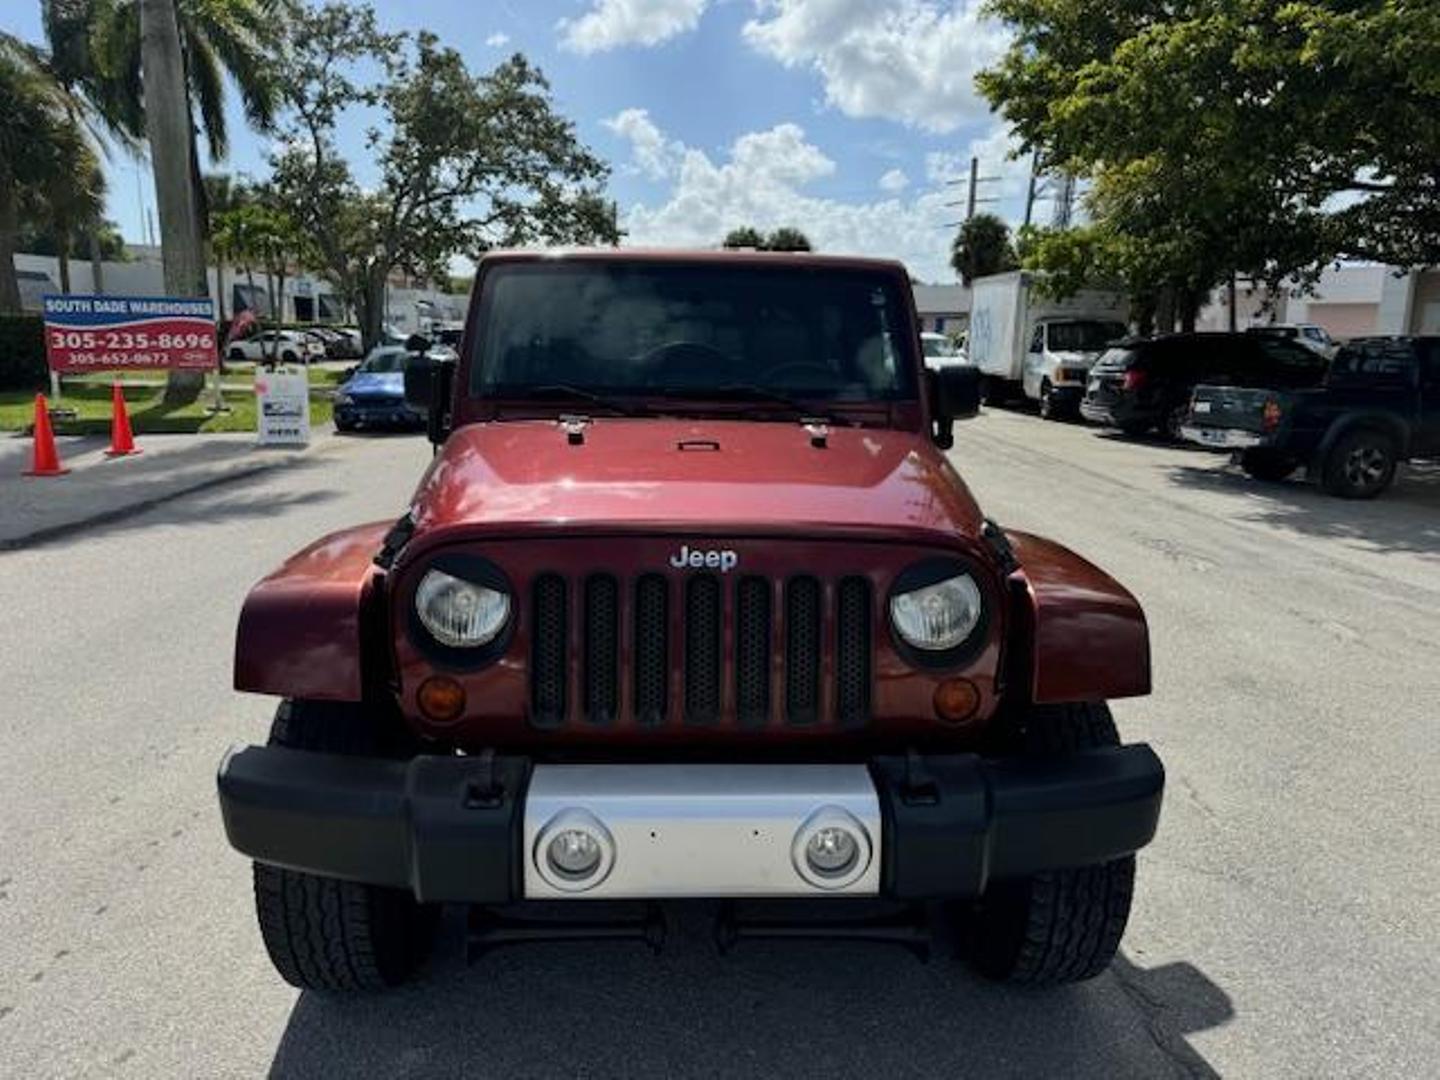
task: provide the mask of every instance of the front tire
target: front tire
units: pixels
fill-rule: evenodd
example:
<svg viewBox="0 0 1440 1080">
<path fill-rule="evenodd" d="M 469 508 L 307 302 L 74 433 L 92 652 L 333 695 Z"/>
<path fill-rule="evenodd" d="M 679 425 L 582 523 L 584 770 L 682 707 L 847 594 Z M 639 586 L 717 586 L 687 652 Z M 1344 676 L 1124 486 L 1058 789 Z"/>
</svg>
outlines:
<svg viewBox="0 0 1440 1080">
<path fill-rule="evenodd" d="M 1041 383 L 1039 402 L 1039 415 L 1043 420 L 1059 420 L 1059 411 L 1054 399 L 1053 387 L 1049 380 L 1045 379 Z"/>
<path fill-rule="evenodd" d="M 283 978 L 297 988 L 315 990 L 375 990 L 402 984 L 428 960 L 439 921 L 439 907 L 419 904 L 408 891 L 360 884 L 254 863 L 254 887 L 258 924 L 272 963 Z M 358 704 L 295 700 L 282 703 L 272 726 L 269 745 L 321 752 L 399 758 L 409 756 L 409 741 Z"/>
<path fill-rule="evenodd" d="M 1329 451 L 1323 464 L 1321 478 L 1324 489 L 1332 495 L 1349 499 L 1373 499 L 1391 485 L 1394 478 L 1398 457 L 1394 440 L 1383 432 L 1371 429 L 1361 429 L 1342 436 Z"/>
<path fill-rule="evenodd" d="M 1099 865 L 1045 872 L 1017 879 L 991 883 L 961 922 L 966 957 L 981 974 L 992 979 L 1039 987 L 1082 981 L 1100 974 L 1113 961 L 1128 919 L 1134 885 L 1135 857 L 1131 855 Z M 1028 756 L 1046 756 L 1120 744 L 1108 707 L 1101 702 L 1055 706 L 1032 706 L 1022 728 L 1023 752 Z"/>
</svg>

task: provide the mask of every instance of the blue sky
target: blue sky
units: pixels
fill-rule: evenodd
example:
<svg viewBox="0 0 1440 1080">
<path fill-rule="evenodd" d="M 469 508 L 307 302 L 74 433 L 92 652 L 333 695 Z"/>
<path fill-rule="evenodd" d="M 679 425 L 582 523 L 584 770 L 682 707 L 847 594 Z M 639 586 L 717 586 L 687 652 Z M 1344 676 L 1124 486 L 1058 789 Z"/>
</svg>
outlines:
<svg viewBox="0 0 1440 1080">
<path fill-rule="evenodd" d="M 999 177 L 980 191 L 998 200 L 985 206 L 1015 220 L 1022 211 L 1028 165 L 1006 159 L 1007 133 L 973 91 L 972 76 L 1004 47 L 1003 30 L 978 16 L 978 3 L 961 0 L 387 0 L 373 4 L 388 30 L 430 29 L 463 53 L 476 72 L 518 49 L 538 64 L 552 81 L 557 107 L 575 121 L 580 137 L 613 165 L 610 189 L 632 243 L 712 246 L 731 227 L 749 222 L 765 229 L 788 223 L 804 229 L 821 250 L 900 257 L 925 280 L 953 280 L 946 262 L 951 223 L 961 217 L 964 187 L 943 182 L 965 174 L 971 153 L 981 156 L 981 174 Z M 112 158 L 110 213 L 130 240 L 143 239 L 142 205 L 153 205 L 147 166 L 120 155 Z M 237 109 L 231 108 L 232 153 L 222 169 L 259 176 L 265 173 L 266 141 L 246 130 Z M 40 40 L 39 0 L 10 0 L 0 26 L 31 40 Z M 363 179 L 365 154 L 358 117 L 340 141 Z"/>
</svg>

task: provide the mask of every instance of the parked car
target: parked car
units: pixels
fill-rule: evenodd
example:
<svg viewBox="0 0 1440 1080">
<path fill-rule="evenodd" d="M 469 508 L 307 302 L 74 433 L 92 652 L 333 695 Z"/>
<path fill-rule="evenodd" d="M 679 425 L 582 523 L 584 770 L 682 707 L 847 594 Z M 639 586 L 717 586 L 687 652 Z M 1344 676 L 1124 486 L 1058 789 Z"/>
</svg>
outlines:
<svg viewBox="0 0 1440 1080">
<path fill-rule="evenodd" d="M 286 330 L 269 330 L 231 343 L 226 351 L 229 360 L 262 362 L 269 361 L 273 355 L 276 360 L 287 363 L 307 363 L 324 358 L 324 348 L 317 339 L 302 331 Z"/>
<path fill-rule="evenodd" d="M 1309 350 L 1285 340 L 1242 333 L 1190 333 L 1127 340 L 1109 349 L 1091 369 L 1080 411 L 1084 419 L 1137 435 L 1156 429 L 1172 439 L 1179 440 L 1194 388 L 1201 383 L 1262 386 L 1278 383 L 1289 386 L 1315 385 L 1323 377 L 1326 361 Z"/>
<path fill-rule="evenodd" d="M 1036 285 L 1033 273 L 1014 271 L 974 280 L 967 352 L 970 362 L 981 369 L 986 403 L 1001 403 L 1020 394 L 1037 403 L 1042 418 L 1057 419 L 1075 415 L 1090 368 L 1108 344 L 1127 335 L 1128 300 L 1121 294 L 1102 290 L 1084 290 L 1062 300 L 1049 299 Z"/>
<path fill-rule="evenodd" d="M 374 347 L 365 359 L 337 389 L 334 401 L 334 423 L 337 431 L 350 431 L 362 428 L 402 428 L 417 429 L 425 425 L 425 415 L 410 408 L 404 397 L 404 367 L 415 355 L 404 346 L 381 346 Z"/>
<path fill-rule="evenodd" d="M 922 332 L 920 336 L 923 357 L 927 368 L 935 369 L 967 363 L 965 355 L 956 347 L 948 336 L 935 332 Z"/>
<path fill-rule="evenodd" d="M 1329 359 L 1335 355 L 1338 345 L 1325 328 L 1313 323 L 1280 323 L 1254 326 L 1247 328 L 1248 333 L 1290 340 L 1309 349 Z"/>
<path fill-rule="evenodd" d="M 362 337 L 357 329 L 343 327 L 327 328 L 331 338 L 326 347 L 327 359 L 342 360 L 359 358 L 363 356 Z"/>
<path fill-rule="evenodd" d="M 455 362 L 417 354 L 404 371 L 411 406 L 425 411 L 437 452 L 396 523 L 351 527 L 308 546 L 250 592 L 238 620 L 235 688 L 282 697 L 267 745 L 232 748 L 218 770 L 218 797 L 229 842 L 252 860 L 260 936 L 285 980 L 328 992 L 393 986 L 415 973 L 432 947 L 441 903 L 501 906 L 542 902 L 555 936 L 600 916 L 588 899 L 797 898 L 843 908 L 845 897 L 924 903 L 958 926 L 981 973 L 1032 985 L 1088 979 L 1105 970 L 1119 946 L 1135 883 L 1134 853 L 1155 834 L 1164 768 L 1148 745 L 1121 745 L 1106 700 L 1150 691 L 1150 650 L 1144 614 L 1131 594 L 1098 568 L 1054 542 L 988 522 L 947 457 L 955 423 L 978 411 L 978 371 L 965 365 L 924 372 L 905 267 L 895 262 L 789 254 L 617 251 L 485 254 L 477 265 L 472 304 L 484 303 L 484 334 Z M 728 938 L 758 931 L 740 905 L 718 928 Z M 662 920 L 617 925 L 613 932 L 664 938 Z"/>
<path fill-rule="evenodd" d="M 1196 388 L 1190 417 L 1182 430 L 1187 439 L 1202 446 L 1236 449 L 1240 465 L 1256 479 L 1282 480 L 1302 467 L 1330 493 L 1344 498 L 1371 498 L 1383 492 L 1393 481 L 1398 463 L 1411 458 L 1440 457 L 1440 338 L 1436 337 L 1377 337 L 1351 340 L 1340 348 L 1321 386 L 1297 389 L 1275 385 L 1260 388 L 1202 385 Z"/>
</svg>

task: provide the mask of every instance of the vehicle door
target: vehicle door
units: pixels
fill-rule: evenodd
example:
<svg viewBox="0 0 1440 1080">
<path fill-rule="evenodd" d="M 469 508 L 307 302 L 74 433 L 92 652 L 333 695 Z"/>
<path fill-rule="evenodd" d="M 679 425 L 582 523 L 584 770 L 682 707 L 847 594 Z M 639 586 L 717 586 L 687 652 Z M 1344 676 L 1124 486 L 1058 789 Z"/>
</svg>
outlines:
<svg viewBox="0 0 1440 1080">
<path fill-rule="evenodd" d="M 1032 399 L 1039 399 L 1041 391 L 1041 384 L 1045 374 L 1046 324 L 1040 323 L 1035 326 L 1029 342 L 1022 370 L 1022 384 L 1025 395 Z"/>
</svg>

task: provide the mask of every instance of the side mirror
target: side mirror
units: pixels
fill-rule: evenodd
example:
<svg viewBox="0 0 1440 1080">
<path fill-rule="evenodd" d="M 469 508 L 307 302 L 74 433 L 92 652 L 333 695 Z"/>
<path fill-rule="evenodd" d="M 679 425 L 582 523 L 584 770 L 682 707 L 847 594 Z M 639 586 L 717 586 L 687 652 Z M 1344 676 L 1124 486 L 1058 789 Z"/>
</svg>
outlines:
<svg viewBox="0 0 1440 1080">
<path fill-rule="evenodd" d="M 408 352 L 415 353 L 426 353 L 431 347 L 431 341 L 423 335 L 417 334 L 412 334 L 404 341 L 404 347 Z"/>
<path fill-rule="evenodd" d="M 414 410 L 427 414 L 427 435 L 432 444 L 439 446 L 448 434 L 449 417 L 455 361 L 431 356 L 422 352 L 407 359 L 404 368 L 404 394 L 407 405 Z"/>
<path fill-rule="evenodd" d="M 971 365 L 951 365 L 928 372 L 932 419 L 934 423 L 933 440 L 940 449 L 950 449 L 953 445 L 952 422 L 973 417 L 978 414 L 980 403 L 980 370 Z"/>
</svg>

